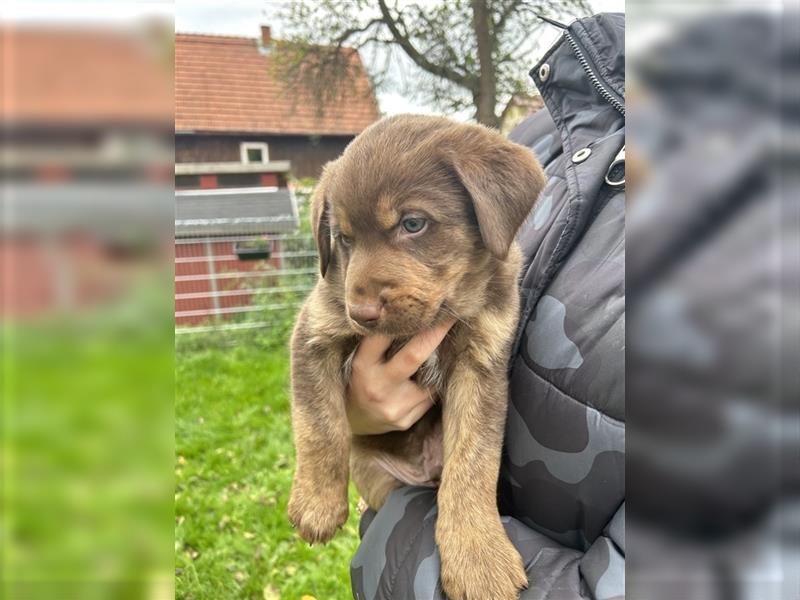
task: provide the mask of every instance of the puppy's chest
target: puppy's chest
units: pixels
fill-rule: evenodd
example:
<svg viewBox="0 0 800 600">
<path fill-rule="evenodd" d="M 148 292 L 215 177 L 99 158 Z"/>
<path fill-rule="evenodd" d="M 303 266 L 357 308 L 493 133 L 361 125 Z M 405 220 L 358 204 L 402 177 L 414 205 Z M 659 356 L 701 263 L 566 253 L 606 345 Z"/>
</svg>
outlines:
<svg viewBox="0 0 800 600">
<path fill-rule="evenodd" d="M 440 354 L 440 349 L 436 349 L 421 366 L 411 378 L 421 387 L 435 390 L 440 398 L 444 390 L 446 365 Z M 345 385 L 349 382 L 352 374 L 352 365 L 358 346 L 356 341 L 344 360 L 342 371 L 342 375 Z M 386 353 L 386 359 L 389 360 L 407 344 L 408 339 L 398 339 L 393 341 Z"/>
</svg>

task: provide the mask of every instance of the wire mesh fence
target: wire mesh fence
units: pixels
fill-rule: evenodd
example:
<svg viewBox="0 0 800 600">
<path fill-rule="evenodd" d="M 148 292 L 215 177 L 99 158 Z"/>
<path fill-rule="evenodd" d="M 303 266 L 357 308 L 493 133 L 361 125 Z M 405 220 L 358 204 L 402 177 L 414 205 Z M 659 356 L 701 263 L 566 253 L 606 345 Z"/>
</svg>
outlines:
<svg viewBox="0 0 800 600">
<path fill-rule="evenodd" d="M 176 192 L 175 253 L 175 333 L 182 339 L 219 339 L 230 340 L 230 336 L 214 336 L 215 332 L 253 332 L 276 341 L 285 341 L 299 306 L 315 284 L 318 272 L 316 247 L 306 218 L 313 182 L 294 181 L 291 189 L 262 187 L 255 188 L 195 190 Z M 194 337 L 189 334 L 208 334 Z"/>
<path fill-rule="evenodd" d="M 253 329 L 282 325 L 293 318 L 299 305 L 314 285 L 318 274 L 317 255 L 312 235 L 299 233 L 295 234 L 263 235 L 254 234 L 219 237 L 204 237 L 180 238 L 176 240 L 175 277 L 175 303 L 176 335 L 214 331 Z"/>
</svg>

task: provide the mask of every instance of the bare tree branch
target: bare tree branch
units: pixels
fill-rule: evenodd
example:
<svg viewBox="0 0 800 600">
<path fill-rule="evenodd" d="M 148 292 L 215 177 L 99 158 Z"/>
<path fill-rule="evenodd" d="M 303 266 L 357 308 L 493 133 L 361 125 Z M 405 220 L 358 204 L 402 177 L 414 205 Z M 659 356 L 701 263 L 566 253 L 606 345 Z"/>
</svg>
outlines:
<svg viewBox="0 0 800 600">
<path fill-rule="evenodd" d="M 592 13 L 586 0 L 406 0 L 283 0 L 281 20 L 286 27 L 287 39 L 274 42 L 271 62 L 279 66 L 279 76 L 287 82 L 298 102 L 316 104 L 319 113 L 346 100 L 355 88 L 364 89 L 363 68 L 352 52 L 359 51 L 373 86 L 393 87 L 407 97 L 453 112 L 472 107 L 481 122 L 496 126 L 504 104 L 511 95 L 533 90 L 527 72 L 540 53 L 541 27 L 540 14 L 565 22 Z"/>
<path fill-rule="evenodd" d="M 469 89 L 472 89 L 476 82 L 474 77 L 461 74 L 446 66 L 432 63 L 412 44 L 408 36 L 403 34 L 400 30 L 397 22 L 392 16 L 384 0 L 378 0 L 378 2 L 384 22 L 389 29 L 398 44 L 404 51 L 418 66 L 426 71 Z"/>
<path fill-rule="evenodd" d="M 348 29 L 338 36 L 336 43 L 337 50 L 340 50 L 347 41 L 351 39 L 353 35 L 360 33 L 365 33 L 375 25 L 382 23 L 382 19 L 371 19 L 365 26 L 361 27 Z"/>
<path fill-rule="evenodd" d="M 522 3 L 525 0 L 512 0 L 502 11 L 493 25 L 493 37 L 496 39 L 504 30 L 507 20 Z"/>
</svg>

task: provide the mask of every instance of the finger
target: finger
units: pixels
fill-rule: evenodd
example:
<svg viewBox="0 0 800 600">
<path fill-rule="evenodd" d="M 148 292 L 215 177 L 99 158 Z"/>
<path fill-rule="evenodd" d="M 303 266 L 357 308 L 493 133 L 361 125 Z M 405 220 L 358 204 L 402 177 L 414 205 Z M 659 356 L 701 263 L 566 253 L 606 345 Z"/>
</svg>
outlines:
<svg viewBox="0 0 800 600">
<path fill-rule="evenodd" d="M 383 362 L 385 354 L 392 342 L 393 338 L 380 334 L 375 334 L 363 338 L 358 347 L 355 355 L 354 360 L 362 361 L 366 364 L 371 365 Z"/>
<path fill-rule="evenodd" d="M 409 429 L 431 409 L 434 404 L 433 394 L 426 390 L 422 390 L 424 393 L 422 400 L 417 404 L 395 425 L 404 431 Z"/>
<path fill-rule="evenodd" d="M 431 329 L 421 332 L 415 336 L 387 362 L 387 370 L 394 376 L 402 378 L 411 377 L 437 348 L 455 322 L 454 320 L 449 320 Z"/>
<path fill-rule="evenodd" d="M 397 424 L 405 420 L 407 415 L 418 405 L 428 400 L 429 396 L 428 391 L 420 387 L 411 380 L 406 379 L 396 385 L 391 395 L 387 397 L 376 406 L 374 408 L 380 416 L 380 419 L 386 424 L 397 429 Z"/>
<path fill-rule="evenodd" d="M 431 392 L 427 389 L 420 386 L 412 380 L 407 379 L 398 387 L 394 397 L 399 404 L 404 408 L 401 412 L 406 412 L 423 402 L 431 400 Z"/>
</svg>

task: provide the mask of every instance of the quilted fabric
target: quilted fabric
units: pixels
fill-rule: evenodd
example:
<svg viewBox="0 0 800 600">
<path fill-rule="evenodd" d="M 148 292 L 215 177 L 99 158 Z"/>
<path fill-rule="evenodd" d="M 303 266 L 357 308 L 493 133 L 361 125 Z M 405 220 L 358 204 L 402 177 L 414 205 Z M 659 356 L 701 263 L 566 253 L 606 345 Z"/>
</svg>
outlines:
<svg viewBox="0 0 800 600">
<path fill-rule="evenodd" d="M 576 43 L 589 68 L 610 93 L 622 100 L 624 75 L 624 15 L 604 14 L 574 22 L 531 73 L 546 106 L 511 133 L 512 140 L 531 148 L 544 166 L 549 182 L 518 236 L 526 260 L 521 282 L 522 314 L 510 372 L 510 399 L 504 453 L 499 484 L 499 502 L 506 531 L 524 559 L 531 585 L 521 596 L 523 600 L 589 598 L 604 600 L 624 597 L 625 401 L 625 203 L 624 186 L 612 187 L 605 182 L 607 171 L 624 144 L 625 115 L 597 91 L 569 40 Z M 441 600 L 439 557 L 433 537 L 437 513 L 435 491 L 423 488 L 400 488 L 377 514 L 364 515 L 362 544 L 351 565 L 353 595 L 357 600 L 410 599 Z M 547 62 L 550 74 L 543 83 L 538 77 L 539 66 Z M 576 151 L 591 149 L 585 160 L 572 161 Z"/>
</svg>

